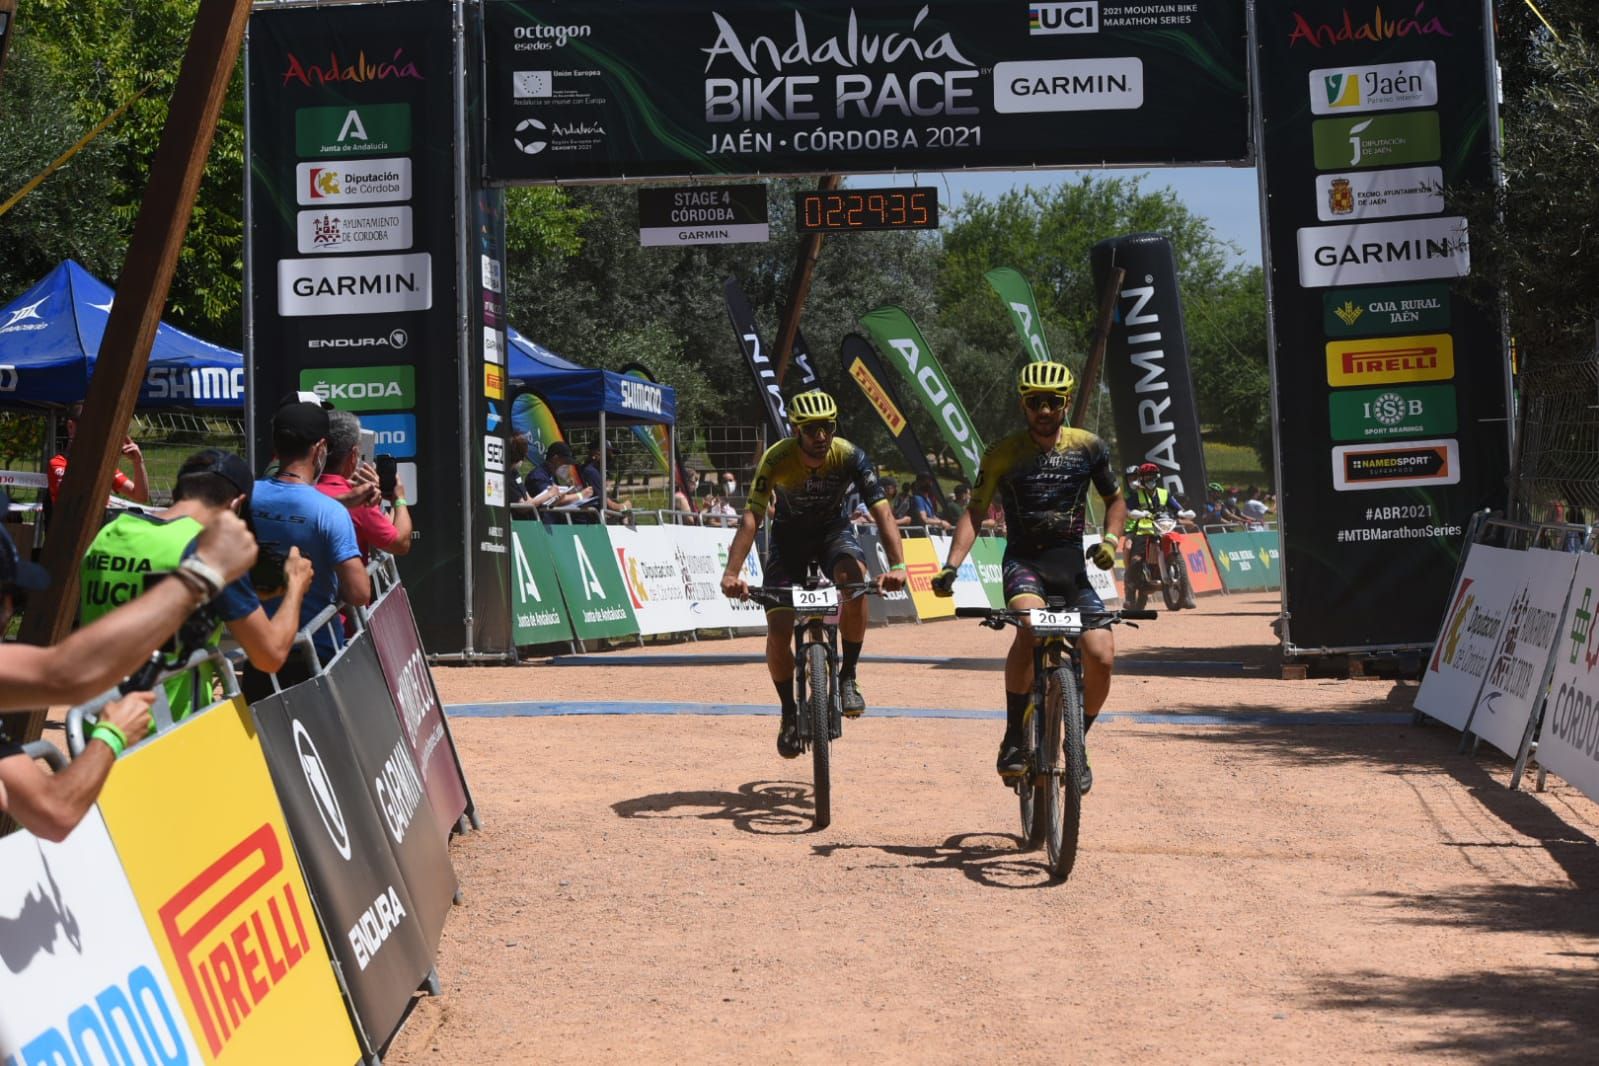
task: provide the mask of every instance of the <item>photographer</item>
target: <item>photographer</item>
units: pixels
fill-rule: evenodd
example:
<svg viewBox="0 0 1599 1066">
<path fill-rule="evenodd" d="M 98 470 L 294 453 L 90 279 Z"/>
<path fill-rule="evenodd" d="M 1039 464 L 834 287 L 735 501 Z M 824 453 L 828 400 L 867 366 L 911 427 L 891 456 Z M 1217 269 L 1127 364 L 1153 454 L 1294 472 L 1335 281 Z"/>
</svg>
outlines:
<svg viewBox="0 0 1599 1066">
<path fill-rule="evenodd" d="M 413 527 L 403 484 L 396 478 L 390 492 L 382 493 L 378 473 L 371 464 L 364 462 L 358 451 L 361 428 L 359 418 L 350 412 L 335 410 L 328 412 L 329 431 L 327 468 L 316 483 L 317 490 L 345 504 L 355 527 L 356 537 L 364 560 L 374 550 L 384 551 L 402 557 L 411 550 Z M 378 504 L 379 499 L 391 500 L 395 506 L 392 522 Z"/>
<path fill-rule="evenodd" d="M 81 621 L 86 624 L 141 594 L 146 576 L 176 569 L 205 525 L 225 512 L 238 514 L 247 501 L 253 481 L 247 464 L 235 454 L 208 448 L 189 457 L 178 470 L 171 507 L 151 515 L 129 512 L 119 515 L 98 533 L 81 563 Z M 299 621 L 300 605 L 313 576 L 311 563 L 292 548 L 285 562 L 283 598 L 270 619 L 248 577 L 231 582 L 211 606 L 213 621 L 225 624 L 255 667 L 270 674 L 281 668 L 291 650 Z M 214 670 L 208 665 L 164 683 L 175 722 L 209 703 Z M 198 645 L 212 648 L 220 641 L 220 626 L 212 626 L 209 634 L 199 634 Z"/>
</svg>

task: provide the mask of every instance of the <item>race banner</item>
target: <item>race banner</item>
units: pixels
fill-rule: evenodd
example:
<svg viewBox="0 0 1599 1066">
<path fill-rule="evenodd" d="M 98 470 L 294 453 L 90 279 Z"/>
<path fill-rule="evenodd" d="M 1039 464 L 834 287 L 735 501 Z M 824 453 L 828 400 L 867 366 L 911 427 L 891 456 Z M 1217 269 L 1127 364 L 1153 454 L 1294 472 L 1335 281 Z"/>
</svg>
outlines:
<svg viewBox="0 0 1599 1066">
<path fill-rule="evenodd" d="M 1469 516 L 1478 509 L 1503 509 L 1511 432 L 1507 348 L 1496 309 L 1466 297 L 1463 279 L 1493 264 L 1472 262 L 1465 219 L 1448 208 L 1457 190 L 1492 188 L 1498 133 L 1490 4 L 1435 4 L 1404 15 L 1369 0 L 1254 4 L 1259 82 L 1262 196 L 1269 204 L 1265 252 L 1284 567 L 1285 649 L 1425 648 L 1445 611 Z"/>
<path fill-rule="evenodd" d="M 638 629 L 644 635 L 690 632 L 696 628 L 697 618 L 692 606 L 694 590 L 678 557 L 676 541 L 667 525 L 632 529 L 622 526 L 612 526 L 605 529 Z"/>
<path fill-rule="evenodd" d="M 1173 247 L 1167 238 L 1158 234 L 1138 234 L 1098 242 L 1090 253 L 1097 291 L 1102 291 L 1117 267 L 1126 272 L 1116 299 L 1115 313 L 1105 348 L 1104 373 L 1116 429 L 1117 451 L 1124 467 L 1149 462 L 1159 467 L 1162 486 L 1184 500 L 1202 495 L 1208 482 Z"/>
<path fill-rule="evenodd" d="M 913 621 L 917 619 L 916 608 L 907 590 L 901 589 L 879 596 L 873 596 L 868 599 L 869 621 L 873 624 L 886 624 L 892 621 Z M 877 529 L 873 526 L 858 528 L 857 533 L 867 559 L 869 575 L 874 581 L 887 572 L 890 566 Z"/>
<path fill-rule="evenodd" d="M 347 742 L 359 768 L 368 804 L 379 813 L 384 834 L 414 905 L 412 912 L 420 928 L 430 964 L 458 886 L 447 848 L 447 838 L 436 832 L 418 768 L 400 728 L 399 716 L 368 630 L 351 640 L 316 683 L 324 687 L 348 738 Z"/>
<path fill-rule="evenodd" d="M 1208 539 L 1222 584 L 1228 592 L 1269 590 L 1279 588 L 1281 583 L 1280 551 L 1278 535 L 1275 531 L 1249 531 L 1243 532 L 1209 534 Z"/>
<path fill-rule="evenodd" d="M 1005 538 L 981 536 L 973 545 L 970 558 L 974 561 L 979 581 L 990 607 L 1000 609 L 1006 607 L 1003 589 L 1003 558 L 1006 546 Z"/>
<path fill-rule="evenodd" d="M 312 678 L 251 705 L 261 745 L 315 904 L 369 1051 L 381 1048 L 396 1028 L 431 967 L 432 951 L 423 936 L 415 905 L 385 835 L 377 807 L 369 800 L 362 773 L 325 678 Z"/>
<path fill-rule="evenodd" d="M 1474 543 L 1442 617 L 1415 702 L 1415 708 L 1457 729 L 1465 729 L 1488 670 L 1494 662 L 1510 603 L 1521 552 Z"/>
<path fill-rule="evenodd" d="M 1213 554 L 1205 536 L 1200 533 L 1179 533 L 1177 537 L 1181 547 L 1192 591 L 1196 594 L 1222 591 L 1223 585 Z"/>
<path fill-rule="evenodd" d="M 730 277 L 724 280 L 724 297 L 731 325 L 757 388 L 761 395 L 773 441 L 792 435 L 784 399 L 769 350 L 763 346 L 753 310 L 736 279 Z"/>
<path fill-rule="evenodd" d="M 859 320 L 889 361 L 899 369 L 952 449 L 967 480 L 975 485 L 984 445 L 947 377 L 915 323 L 905 311 L 897 306 L 887 305 L 871 311 Z"/>
<path fill-rule="evenodd" d="M 540 3 L 490 1 L 485 4 L 487 165 L 493 180 L 514 183 L 728 174 L 786 174 L 1235 162 L 1249 159 L 1246 27 L 1242 0 L 1156 4 L 1122 0 L 996 5 L 986 0 L 817 0 L 798 6 L 781 0 L 750 0 L 731 6 L 692 0 L 550 0 Z"/>
<path fill-rule="evenodd" d="M 541 521 L 518 521 L 512 523 L 513 631 L 517 646 L 537 645 L 569 641 L 573 635 L 551 557 L 550 537 Z"/>
<path fill-rule="evenodd" d="M 550 552 L 575 636 L 582 640 L 636 635 L 639 631 L 628 598 L 628 594 L 604 527 L 596 525 L 551 525 L 547 530 Z"/>
<path fill-rule="evenodd" d="M 939 480 L 934 474 L 918 436 L 911 425 L 872 344 L 858 334 L 850 333 L 842 340 L 840 352 L 846 375 L 854 381 L 895 440 L 908 469 L 916 476 L 926 477 L 933 485 L 936 503 L 941 512 L 949 507 Z"/>
<path fill-rule="evenodd" d="M 901 539 L 907 565 L 907 587 L 917 615 L 922 621 L 953 616 L 955 604 L 953 597 L 942 597 L 933 592 L 931 581 L 943 567 L 933 542 L 925 537 L 909 537 Z"/>
<path fill-rule="evenodd" d="M 1512 573 L 1504 629 L 1471 718 L 1470 729 L 1476 735 L 1513 758 L 1518 758 L 1528 721 L 1544 696 L 1545 673 L 1564 618 L 1576 562 L 1575 554 L 1534 548 L 1519 553 L 1518 565 Z"/>
<path fill-rule="evenodd" d="M 979 576 L 976 558 L 970 553 L 967 558 L 957 570 L 953 599 L 954 607 L 988 607 L 992 606 Z M 932 543 L 941 567 L 946 564 L 952 541 L 951 537 L 939 534 L 931 534 L 928 538 Z"/>
<path fill-rule="evenodd" d="M 765 611 L 754 602 L 731 600 L 722 595 L 720 588 L 721 577 L 725 570 L 734 533 L 732 528 L 672 525 L 651 528 L 646 532 L 667 538 L 672 544 L 675 557 L 682 569 L 684 583 L 688 591 L 688 605 L 695 629 L 746 628 L 765 628 Z M 745 580 L 753 586 L 761 584 L 763 576 L 759 551 L 750 551 L 742 572 Z"/>
<path fill-rule="evenodd" d="M 412 607 L 403 585 L 395 585 L 385 592 L 367 614 L 367 624 L 404 733 L 419 771 L 440 838 L 447 840 L 460 817 L 472 807 L 456 747 L 416 630 Z"/>
<path fill-rule="evenodd" d="M 215 705 L 120 759 L 101 793 L 100 810 L 176 998 L 207 1063 L 356 1062 L 360 1054 L 300 867 L 247 706 L 239 699 Z"/>
<path fill-rule="evenodd" d="M 0 841 L 0 973 L 0 1053 L 7 1064 L 86 1063 L 91 1044 L 107 1062 L 135 1062 L 127 1050 L 142 1049 L 141 1061 L 155 1064 L 147 1049 L 162 1048 L 165 1063 L 201 1062 L 200 1051 L 131 890 L 98 808 L 92 807 L 63 843 L 50 843 L 21 830 Z M 113 1057 L 112 1048 L 122 1049 L 120 1059 Z"/>
<path fill-rule="evenodd" d="M 510 648 L 504 472 L 493 461 L 504 454 L 505 350 L 502 192 L 470 190 L 464 198 L 454 130 L 460 69 L 451 5 L 412 2 L 346 5 L 281 4 L 252 13 L 247 37 L 246 244 L 245 356 L 252 468 L 264 469 L 271 455 L 270 422 L 280 398 L 296 390 L 313 391 L 340 409 L 405 425 L 412 457 L 401 470 L 416 527 L 416 541 L 401 565 L 413 592 L 432 607 L 417 621 L 429 652 L 499 653 Z M 478 457 L 463 471 L 463 455 Z"/>
<path fill-rule="evenodd" d="M 1021 272 L 1009 267 L 999 267 L 986 272 L 984 277 L 1006 307 L 1025 352 L 1031 361 L 1050 361 L 1051 357 L 1032 286 Z"/>
<path fill-rule="evenodd" d="M 1594 618 L 1599 609 L 1599 557 L 1585 551 L 1576 556 L 1576 567 L 1567 616 L 1557 641 L 1555 666 L 1536 754 L 1538 764 L 1568 781 L 1591 799 L 1599 799 L 1599 672 L 1599 627 L 1594 626 Z"/>
</svg>

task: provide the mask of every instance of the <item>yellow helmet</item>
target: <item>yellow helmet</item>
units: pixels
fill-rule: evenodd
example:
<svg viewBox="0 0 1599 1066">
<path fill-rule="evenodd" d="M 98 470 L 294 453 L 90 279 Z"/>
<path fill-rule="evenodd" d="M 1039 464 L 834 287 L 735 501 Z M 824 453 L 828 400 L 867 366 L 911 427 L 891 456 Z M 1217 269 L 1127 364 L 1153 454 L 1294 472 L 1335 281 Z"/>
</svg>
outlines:
<svg viewBox="0 0 1599 1066">
<path fill-rule="evenodd" d="M 811 390 L 794 395 L 788 404 L 789 421 L 798 426 L 813 422 L 828 421 L 836 421 L 838 412 L 835 402 L 829 394 L 820 390 Z"/>
<path fill-rule="evenodd" d="M 1023 396 L 1033 393 L 1051 393 L 1069 396 L 1075 391 L 1075 377 L 1066 365 L 1050 361 L 1036 361 L 1025 364 L 1018 374 L 1018 391 Z"/>
</svg>

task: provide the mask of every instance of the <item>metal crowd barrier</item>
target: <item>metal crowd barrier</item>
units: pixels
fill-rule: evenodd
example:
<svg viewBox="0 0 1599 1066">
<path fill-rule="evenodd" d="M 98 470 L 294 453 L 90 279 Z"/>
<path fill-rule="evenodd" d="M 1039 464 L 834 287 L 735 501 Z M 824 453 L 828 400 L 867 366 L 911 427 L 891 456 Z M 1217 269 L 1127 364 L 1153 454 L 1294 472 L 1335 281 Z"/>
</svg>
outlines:
<svg viewBox="0 0 1599 1066">
<path fill-rule="evenodd" d="M 219 648 L 196 650 L 185 662 L 158 673 L 154 683 L 155 700 L 151 708 L 153 723 L 151 731 L 139 744 L 146 743 L 174 727 L 170 703 L 166 695 L 164 683 L 207 664 L 215 668 L 223 684 L 222 702 L 240 694 L 237 678 L 231 658 Z M 75 759 L 84 749 L 89 732 L 98 720 L 100 711 L 108 704 L 123 697 L 119 688 L 113 688 L 91 700 L 71 708 L 65 720 L 69 751 Z M 202 706 L 208 707 L 219 701 L 207 699 Z"/>
<path fill-rule="evenodd" d="M 52 771 L 58 773 L 66 769 L 69 764 L 67 757 L 53 744 L 46 740 L 37 740 L 22 746 L 22 752 L 30 758 L 42 761 L 49 765 Z"/>
</svg>

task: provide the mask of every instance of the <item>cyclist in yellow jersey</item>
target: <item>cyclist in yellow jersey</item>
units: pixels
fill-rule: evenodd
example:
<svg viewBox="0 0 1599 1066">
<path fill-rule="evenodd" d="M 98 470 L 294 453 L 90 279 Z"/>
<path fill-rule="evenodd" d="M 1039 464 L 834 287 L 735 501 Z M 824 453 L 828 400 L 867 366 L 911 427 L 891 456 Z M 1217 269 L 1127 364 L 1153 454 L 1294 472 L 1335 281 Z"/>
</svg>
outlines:
<svg viewBox="0 0 1599 1066">
<path fill-rule="evenodd" d="M 864 552 L 853 530 L 845 502 L 853 489 L 876 523 L 890 568 L 877 582 L 885 592 L 903 588 L 906 574 L 897 524 L 866 451 L 837 436 L 837 409 L 832 397 L 818 389 L 796 395 L 789 403 L 789 418 L 798 433 L 770 447 L 761 460 L 729 552 L 721 589 L 730 598 L 748 598 L 749 585 L 740 575 L 764 518 L 772 511 L 768 548 L 763 562 L 765 586 L 802 585 L 812 561 L 837 584 L 865 581 L 867 570 Z M 793 608 L 767 608 L 767 664 L 783 710 L 777 747 L 784 759 L 800 755 L 794 692 Z M 842 653 L 839 674 L 841 707 L 845 716 L 858 717 L 866 707 L 855 676 L 867 623 L 867 599 L 854 597 L 841 607 L 839 627 Z"/>
<path fill-rule="evenodd" d="M 1105 530 L 1122 530 L 1128 512 L 1111 466 L 1109 448 L 1095 434 L 1063 424 L 1076 382 L 1067 366 L 1049 361 L 1025 365 L 1018 376 L 1020 406 L 1028 427 L 993 444 L 983 456 L 969 506 L 958 522 L 946 565 L 932 583 L 938 595 L 952 595 L 956 571 L 965 560 L 996 494 L 1004 507 L 1008 537 L 1002 572 L 1007 607 L 1020 609 L 1046 606 L 1046 597 L 1064 597 L 1069 605 L 1102 611 L 1104 605 L 1089 583 L 1085 560 L 1107 570 L 1114 565 L 1118 538 L 1109 534 L 1085 553 L 1082 545 L 1087 494 L 1092 485 L 1106 504 Z M 1029 628 L 1018 626 L 1005 666 L 1007 725 L 996 765 L 1003 778 L 1023 774 L 1026 764 L 1025 715 L 1032 688 L 1034 638 Z M 1084 669 L 1085 732 L 1093 723 L 1108 694 L 1114 659 L 1114 640 L 1108 627 L 1086 631 L 1079 640 Z"/>
</svg>

